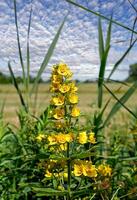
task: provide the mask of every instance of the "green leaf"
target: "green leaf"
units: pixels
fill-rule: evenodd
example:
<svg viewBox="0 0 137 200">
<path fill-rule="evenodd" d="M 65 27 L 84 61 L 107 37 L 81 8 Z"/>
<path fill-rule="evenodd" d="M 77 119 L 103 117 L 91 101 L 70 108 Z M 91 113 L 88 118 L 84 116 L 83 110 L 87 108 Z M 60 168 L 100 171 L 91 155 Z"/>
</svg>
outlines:
<svg viewBox="0 0 137 200">
<path fill-rule="evenodd" d="M 93 14 L 104 19 L 108 21 L 110 21 L 115 24 L 126 29 L 127 30 L 132 32 L 136 34 L 137 34 L 137 31 L 134 30 L 125 25 L 118 22 L 114 20 L 112 20 L 105 16 L 99 13 L 85 7 L 75 2 L 70 0 L 66 0 L 67 2 L 73 4 L 75 6 L 80 8 Z"/>
<path fill-rule="evenodd" d="M 111 17 L 111 22 L 110 20 L 107 32 L 106 42 L 105 46 L 105 50 L 110 46 L 111 36 L 112 22 L 112 15 Z"/>
<path fill-rule="evenodd" d="M 131 114 L 137 119 L 137 116 L 128 108 L 124 105 L 132 95 L 135 91 L 137 88 L 137 80 L 127 91 L 119 100 L 110 89 L 104 84 L 103 84 L 104 86 L 108 91 L 117 101 L 112 108 L 105 121 L 103 126 L 105 126 L 110 120 L 114 115 L 115 114 L 116 114 L 121 107 L 123 107 Z"/>
<path fill-rule="evenodd" d="M 104 77 L 106 65 L 108 54 L 110 47 L 109 45 L 103 55 L 102 60 L 101 58 L 101 63 L 100 68 L 98 82 L 98 106 L 100 109 L 102 105 L 103 95 L 103 87 Z"/>
<path fill-rule="evenodd" d="M 122 56 L 116 63 L 113 68 L 108 78 L 108 81 L 112 75 L 120 64 L 124 59 L 130 51 L 134 45 L 136 43 L 137 39 L 135 40 L 134 41 L 131 45 L 130 45 L 126 51 Z"/>
<path fill-rule="evenodd" d="M 30 13 L 28 26 L 27 37 L 27 81 L 26 88 L 28 93 L 29 93 L 29 89 L 30 75 L 30 50 L 29 43 L 30 33 L 31 19 L 32 13 L 32 9 L 31 7 Z"/>
<path fill-rule="evenodd" d="M 39 70 L 33 85 L 31 92 L 32 93 L 36 87 L 36 86 L 38 83 L 42 74 L 44 71 L 52 55 L 58 40 L 61 33 L 61 31 L 63 27 L 66 20 L 67 16 L 66 16 L 60 26 L 50 46 L 48 50 L 47 54 L 46 54 L 44 59 Z"/>
<path fill-rule="evenodd" d="M 18 84 L 15 77 L 11 67 L 10 62 L 8 62 L 8 66 L 11 76 L 11 77 L 13 81 L 13 83 L 19 96 L 20 100 L 21 103 L 25 111 L 28 112 L 28 110 L 23 97 L 20 89 L 19 88 Z"/>
<path fill-rule="evenodd" d="M 16 30 L 17 38 L 18 48 L 20 61 L 22 69 L 23 77 L 24 85 L 25 83 L 25 79 L 26 81 L 25 74 L 25 69 L 23 60 L 21 48 L 20 39 L 18 25 L 17 10 L 16 4 L 16 0 L 14 0 L 14 8 L 15 20 Z"/>
<path fill-rule="evenodd" d="M 98 27 L 98 36 L 99 44 L 99 48 L 100 60 L 101 60 L 104 54 L 104 46 L 103 33 L 102 29 L 101 18 L 99 18 Z"/>
<path fill-rule="evenodd" d="M 42 196 L 63 196 L 68 194 L 68 191 L 65 190 L 61 191 L 50 188 L 46 188 L 32 187 L 33 192 L 35 192 L 37 197 L 38 195 L 39 197 Z"/>
</svg>

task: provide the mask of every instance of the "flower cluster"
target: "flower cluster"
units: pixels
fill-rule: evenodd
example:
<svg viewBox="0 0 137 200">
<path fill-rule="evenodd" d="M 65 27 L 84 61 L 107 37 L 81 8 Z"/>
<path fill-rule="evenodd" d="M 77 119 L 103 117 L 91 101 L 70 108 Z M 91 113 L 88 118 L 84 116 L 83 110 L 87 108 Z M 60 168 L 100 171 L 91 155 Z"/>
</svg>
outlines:
<svg viewBox="0 0 137 200">
<path fill-rule="evenodd" d="M 77 160 L 76 162 L 75 160 L 74 166 L 74 170 L 73 172 L 75 176 L 83 176 L 81 175 L 92 178 L 96 178 L 98 175 L 105 176 L 103 177 L 111 176 L 112 170 L 112 169 L 109 165 L 105 164 L 102 164 L 97 167 L 94 165 L 93 165 L 91 161 L 83 160 Z"/>
<path fill-rule="evenodd" d="M 108 178 L 111 174 L 112 170 L 108 165 L 102 164 L 97 167 L 91 160 L 91 157 L 84 157 L 81 161 L 77 155 L 75 159 L 75 151 L 79 151 L 76 153 L 84 153 L 85 150 L 86 152 L 89 145 L 91 151 L 93 145 L 97 144 L 95 133 L 91 131 L 79 126 L 78 119 L 80 115 L 80 110 L 77 105 L 79 101 L 78 94 L 78 89 L 75 84 L 71 79 L 72 73 L 67 65 L 63 63 L 58 64 L 53 66 L 53 69 L 51 77 L 51 82 L 50 91 L 52 92 L 52 96 L 50 101 L 50 105 L 48 118 L 50 122 L 49 125 L 49 132 L 46 128 L 46 134 L 40 132 L 36 138 L 40 145 L 44 144 L 46 147 L 50 154 L 50 156 L 47 160 L 44 165 L 45 177 L 47 179 L 53 179 L 55 178 L 61 181 L 63 180 L 63 184 L 66 181 L 70 182 L 70 176 L 72 177 L 76 176 L 84 178 L 88 177 L 95 181 L 97 181 L 99 177 L 104 177 Z M 57 185 L 61 188 L 65 186 L 59 184 Z"/>
<path fill-rule="evenodd" d="M 74 167 L 74 171 L 73 172 L 75 176 L 83 176 L 81 175 L 93 178 L 97 177 L 97 171 L 95 167 L 95 165 L 93 165 L 91 161 L 90 161 L 79 160 L 75 161 Z"/>
<path fill-rule="evenodd" d="M 100 164 L 102 165 L 99 165 L 97 169 L 100 175 L 105 176 L 111 176 L 112 170 L 112 168 L 108 165 L 104 164 Z"/>
<path fill-rule="evenodd" d="M 80 110 L 77 106 L 78 100 L 77 90 L 79 89 L 75 86 L 75 83 L 71 81 L 71 79 L 72 73 L 67 65 L 63 63 L 60 63 L 60 64 L 53 66 L 53 70 L 51 78 L 51 84 L 50 91 L 54 93 L 53 94 L 51 101 L 51 105 L 53 105 L 52 116 L 55 120 L 60 120 L 65 118 L 67 113 L 68 115 L 69 113 L 69 117 L 77 118 L 80 114 Z"/>
</svg>

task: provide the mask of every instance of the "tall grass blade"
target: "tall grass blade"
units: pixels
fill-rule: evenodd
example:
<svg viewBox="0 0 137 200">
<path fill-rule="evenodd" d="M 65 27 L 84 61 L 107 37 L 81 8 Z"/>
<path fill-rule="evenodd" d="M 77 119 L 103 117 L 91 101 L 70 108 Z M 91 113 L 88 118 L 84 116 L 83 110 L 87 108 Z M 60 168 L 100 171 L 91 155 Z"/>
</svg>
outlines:
<svg viewBox="0 0 137 200">
<path fill-rule="evenodd" d="M 117 68 L 127 55 L 130 51 L 136 42 L 137 40 L 136 38 L 133 43 L 130 45 L 126 51 L 122 56 L 117 62 L 114 66 L 108 78 L 108 81 L 112 75 Z"/>
<path fill-rule="evenodd" d="M 0 119 L 4 118 L 3 117 L 4 110 L 5 106 L 5 100 L 4 100 L 1 106 L 0 111 Z"/>
<path fill-rule="evenodd" d="M 28 110 L 23 97 L 18 85 L 18 84 L 14 75 L 12 68 L 10 64 L 10 62 L 8 62 L 8 66 L 11 76 L 11 77 L 13 81 L 13 83 L 19 96 L 21 103 L 24 108 L 27 113 L 28 111 Z"/>
<path fill-rule="evenodd" d="M 99 47 L 100 61 L 102 59 L 104 52 L 104 46 L 103 33 L 102 29 L 101 18 L 99 18 L 98 27 L 98 37 L 99 43 Z"/>
<path fill-rule="evenodd" d="M 27 36 L 27 84 L 26 85 L 27 93 L 29 93 L 29 89 L 30 75 L 30 51 L 29 44 L 30 32 L 31 22 L 32 10 L 32 6 L 30 12 L 28 27 Z"/>
<path fill-rule="evenodd" d="M 114 115 L 114 114 L 118 113 L 116 112 L 119 111 L 120 108 L 123 107 L 133 116 L 137 119 L 137 116 L 126 106 L 125 105 L 125 104 L 131 96 L 135 91 L 137 88 L 137 80 L 127 91 L 119 100 L 112 91 L 104 84 L 103 84 L 104 86 L 108 91 L 117 101 L 112 108 L 105 121 L 103 126 L 107 125 L 110 120 Z"/>
<path fill-rule="evenodd" d="M 110 21 L 115 24 L 119 26 L 124 28 L 125 29 L 134 33 L 137 34 L 137 31 L 134 30 L 125 25 L 122 24 L 114 20 L 112 20 L 105 16 L 99 13 L 85 7 L 80 4 L 77 3 L 71 0 L 65 0 L 69 3 L 75 5 L 75 6 L 80 8 L 93 14 L 104 19 L 108 21 Z"/>
<path fill-rule="evenodd" d="M 136 17 L 133 24 L 133 30 L 135 30 L 137 19 L 137 15 Z M 130 45 L 131 45 L 133 40 L 134 32 L 131 33 Z"/>
<path fill-rule="evenodd" d="M 63 27 L 66 20 L 67 16 L 66 16 L 60 26 L 50 46 L 46 55 L 45 56 L 45 57 L 39 70 L 35 80 L 32 88 L 31 93 L 33 92 L 40 79 L 40 78 L 46 67 L 52 55 L 58 40 L 61 33 L 61 31 Z"/>
<path fill-rule="evenodd" d="M 98 106 L 100 109 L 102 105 L 103 95 L 103 86 L 102 85 L 104 81 L 104 77 L 106 65 L 108 54 L 110 47 L 111 46 L 108 46 L 102 58 L 100 68 L 98 82 Z"/>
<path fill-rule="evenodd" d="M 110 47 L 111 33 L 112 21 L 110 21 L 107 32 L 107 34 L 105 48 L 104 50 L 104 43 L 103 38 L 102 27 L 100 19 L 99 21 L 99 47 L 100 57 L 101 62 L 99 74 L 98 87 L 98 107 L 101 108 L 103 99 L 103 87 L 102 85 L 104 81 L 104 77 L 106 65 L 108 54 Z"/>
<path fill-rule="evenodd" d="M 105 51 L 108 47 L 109 45 L 110 47 L 111 36 L 112 22 L 112 15 L 111 17 L 111 21 L 109 22 L 109 26 L 107 32 L 106 42 L 105 47 Z"/>
<path fill-rule="evenodd" d="M 16 30 L 17 38 L 18 48 L 20 61 L 22 69 L 22 72 L 24 84 L 25 84 L 26 81 L 25 78 L 26 80 L 25 75 L 25 70 L 22 54 L 20 42 L 19 31 L 18 24 L 17 11 L 16 0 L 14 0 L 14 8 L 15 20 Z"/>
</svg>

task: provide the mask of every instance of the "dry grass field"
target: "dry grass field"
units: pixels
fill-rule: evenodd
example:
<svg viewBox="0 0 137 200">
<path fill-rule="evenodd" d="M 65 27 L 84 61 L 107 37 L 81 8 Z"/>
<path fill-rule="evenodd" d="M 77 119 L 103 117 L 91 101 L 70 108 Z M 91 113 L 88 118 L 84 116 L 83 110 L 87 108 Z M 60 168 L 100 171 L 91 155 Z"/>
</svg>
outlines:
<svg viewBox="0 0 137 200">
<path fill-rule="evenodd" d="M 5 122 L 17 123 L 17 112 L 20 105 L 19 97 L 18 96 L 14 87 L 15 86 L 9 85 L 1 85 L 0 88 L 0 105 L 1 107 L 4 101 L 5 106 L 4 107 L 4 118 Z M 79 90 L 79 100 L 80 98 L 79 104 L 81 111 L 84 112 L 93 114 L 96 109 L 97 111 L 97 84 L 95 83 L 79 83 L 78 85 L 77 83 Z M 38 114 L 44 110 L 48 104 L 50 99 L 49 84 L 40 84 L 39 88 L 38 97 L 37 107 L 35 109 L 40 112 Z M 114 92 L 117 97 L 121 97 L 125 92 L 128 88 L 128 86 L 124 86 L 118 83 L 114 84 L 110 83 L 106 85 Z M 126 110 L 123 107 L 120 112 L 114 118 L 114 120 L 118 118 L 117 122 L 122 123 L 126 123 L 128 114 Z M 134 110 L 137 106 L 137 91 L 129 100 L 126 104 L 130 109 Z M 104 99 L 103 101 L 105 106 L 106 101 L 111 97 L 112 97 L 111 101 L 106 112 L 107 114 L 111 108 L 116 101 L 104 88 Z M 122 86 L 122 88 L 118 91 L 117 91 L 120 86 Z"/>
</svg>

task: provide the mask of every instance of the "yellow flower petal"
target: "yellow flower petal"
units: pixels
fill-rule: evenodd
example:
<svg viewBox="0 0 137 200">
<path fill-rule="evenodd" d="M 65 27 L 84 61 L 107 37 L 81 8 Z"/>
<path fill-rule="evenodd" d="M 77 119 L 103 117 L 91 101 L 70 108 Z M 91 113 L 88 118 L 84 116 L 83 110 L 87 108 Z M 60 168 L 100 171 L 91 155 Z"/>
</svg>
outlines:
<svg viewBox="0 0 137 200">
<path fill-rule="evenodd" d="M 80 144 L 84 144 L 87 143 L 88 139 L 87 134 L 84 130 L 84 132 L 80 132 L 78 137 L 78 141 Z"/>
<path fill-rule="evenodd" d="M 80 109 L 76 107 L 73 107 L 71 112 L 71 116 L 74 117 L 78 117 L 80 114 Z"/>
<path fill-rule="evenodd" d="M 78 96 L 75 94 L 71 93 L 69 96 L 69 101 L 71 104 L 75 104 L 78 103 Z"/>
</svg>

